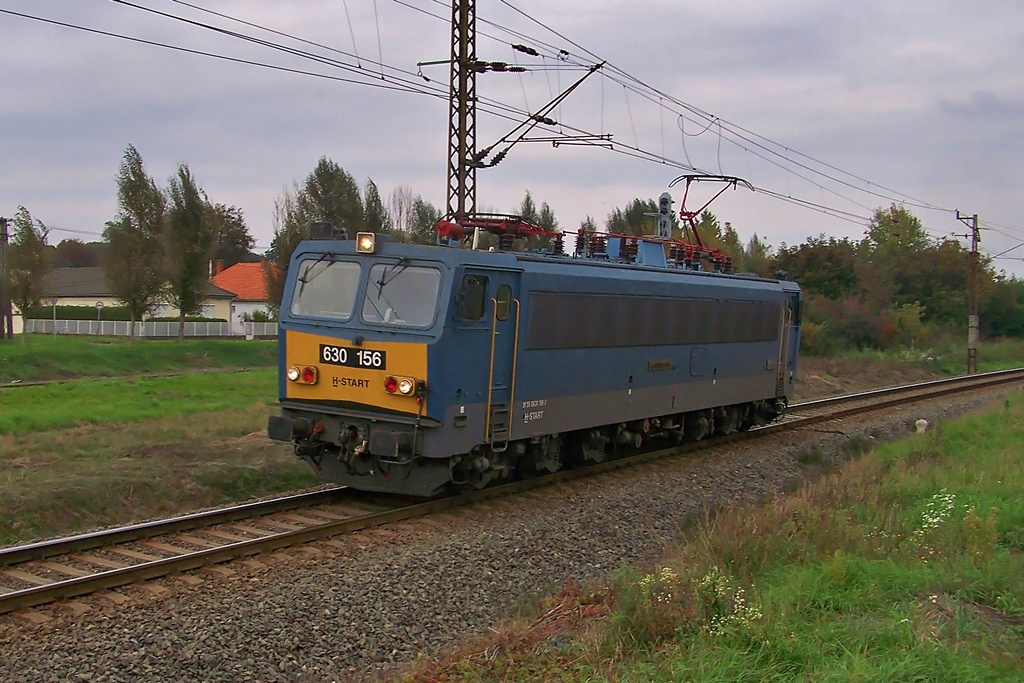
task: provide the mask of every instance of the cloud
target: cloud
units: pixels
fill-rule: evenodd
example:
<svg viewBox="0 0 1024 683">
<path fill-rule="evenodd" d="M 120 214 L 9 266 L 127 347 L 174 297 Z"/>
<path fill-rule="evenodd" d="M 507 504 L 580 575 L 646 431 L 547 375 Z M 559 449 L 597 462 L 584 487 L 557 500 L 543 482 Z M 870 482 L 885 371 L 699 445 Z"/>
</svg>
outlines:
<svg viewBox="0 0 1024 683">
<path fill-rule="evenodd" d="M 866 215 L 893 196 L 968 211 L 1024 234 L 1017 220 L 1024 160 L 1021 127 L 1024 6 L 1009 0 L 973 5 L 944 0 L 919 5 L 866 0 L 860 3 L 658 0 L 568 0 L 559 3 L 519 2 L 478 4 L 478 57 L 545 68 L 521 75 L 491 72 L 478 76 L 480 146 L 496 142 L 516 124 L 488 113 L 497 105 L 535 111 L 583 73 L 554 58 L 535 60 L 511 49 L 512 41 L 568 52 L 576 63 L 610 62 L 552 113 L 564 128 L 534 134 L 582 131 L 613 134 L 614 143 L 752 179 L 758 186 Z M 97 234 L 116 211 L 113 179 L 125 145 L 136 144 L 151 174 L 163 185 L 179 163 L 187 163 L 213 200 L 242 207 L 259 246 L 270 244 L 274 200 L 326 155 L 362 181 L 371 176 L 385 195 L 401 184 L 441 207 L 445 202 L 449 108 L 444 100 L 203 57 L 0 14 L 5 97 L 0 100 L 0 211 L 6 215 L 22 203 L 46 223 Z M 417 66 L 417 62 L 448 59 L 450 10 L 442 3 L 412 0 L 407 4 L 313 0 L 297 3 L 216 0 L 202 6 L 335 48 L 317 53 L 352 66 L 343 70 L 113 3 L 70 3 L 53 0 L 8 0 L 5 8 L 133 37 L 291 69 L 380 84 L 381 61 L 410 88 L 447 90 L 446 65 Z M 498 167 L 478 172 L 479 204 L 507 212 L 527 191 L 551 205 L 564 227 L 575 226 L 589 214 L 599 220 L 634 197 L 656 197 L 681 170 L 600 149 L 521 142 Z M 821 232 L 859 236 L 864 227 L 793 207 L 763 193 L 727 193 L 714 208 L 721 219 L 732 221 L 746 240 L 754 231 L 774 244 L 796 242 Z M 303 48 L 314 48 L 163 0 L 143 0 L 143 5 Z M 914 209 L 937 235 L 958 226 L 949 212 Z M 661 108 L 673 99 L 722 119 L 723 127 L 681 107 Z M 984 240 L 993 253 L 1013 245 L 1006 236 Z M 664 94 L 637 93 L 638 81 Z"/>
</svg>

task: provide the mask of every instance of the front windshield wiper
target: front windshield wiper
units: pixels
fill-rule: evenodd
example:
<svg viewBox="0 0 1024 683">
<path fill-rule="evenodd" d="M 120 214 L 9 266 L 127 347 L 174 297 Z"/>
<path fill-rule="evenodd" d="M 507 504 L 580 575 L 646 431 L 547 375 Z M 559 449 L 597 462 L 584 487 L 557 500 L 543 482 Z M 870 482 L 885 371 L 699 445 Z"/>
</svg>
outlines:
<svg viewBox="0 0 1024 683">
<path fill-rule="evenodd" d="M 383 294 L 384 287 L 391 282 L 409 266 L 409 258 L 403 256 L 390 269 L 386 269 L 375 283 L 378 289 L 377 295 L 377 299 L 384 302 L 393 315 L 400 317 L 400 315 L 391 303 Z M 388 322 L 386 313 L 382 317 Z"/>
<path fill-rule="evenodd" d="M 336 254 L 329 251 L 324 253 L 314 262 L 306 267 L 301 276 L 296 279 L 301 283 L 298 292 L 298 296 L 301 296 L 305 286 L 321 273 L 325 271 L 332 265 L 337 262 L 333 260 Z M 311 274 L 312 269 L 329 257 L 333 258 L 322 270 Z"/>
<path fill-rule="evenodd" d="M 408 257 L 401 257 L 397 263 L 389 269 L 385 270 L 380 279 L 376 281 L 378 288 L 378 297 L 382 296 L 383 288 L 392 281 L 408 267 L 409 263 Z"/>
</svg>

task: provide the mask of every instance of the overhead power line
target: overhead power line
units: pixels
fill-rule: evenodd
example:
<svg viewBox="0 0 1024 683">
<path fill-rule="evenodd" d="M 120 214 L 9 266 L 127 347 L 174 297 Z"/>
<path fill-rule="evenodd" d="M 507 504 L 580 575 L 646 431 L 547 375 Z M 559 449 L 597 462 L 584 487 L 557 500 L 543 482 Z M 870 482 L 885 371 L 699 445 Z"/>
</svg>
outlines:
<svg viewBox="0 0 1024 683">
<path fill-rule="evenodd" d="M 558 40 L 551 41 L 484 19 L 479 20 L 490 29 L 478 35 L 508 45 L 522 45 L 544 60 L 544 64 L 529 66 L 530 71 L 585 70 L 595 62 L 606 62 L 598 77 L 603 78 L 694 125 L 702 133 L 683 135 L 694 136 L 713 130 L 718 134 L 719 154 L 723 142 L 786 173 L 835 198 L 871 213 L 870 205 L 854 198 L 861 195 L 916 208 L 953 214 L 953 210 L 908 195 L 798 151 L 717 116 L 650 85 L 505 0 L 500 3 Z M 152 8 L 127 0 L 112 0 L 118 5 L 215 33 L 290 57 L 310 61 L 323 68 L 343 70 L 348 77 L 176 45 L 3 9 L 1 13 L 81 31 L 223 61 L 333 81 L 447 99 L 448 90 L 420 73 L 385 63 L 378 30 L 378 57 L 375 61 L 354 51 L 349 52 L 204 7 L 185 0 L 168 0 L 175 5 L 289 41 L 292 45 Z M 622 155 L 683 170 L 710 172 L 687 159 L 676 159 L 662 147 L 657 153 L 645 147 L 635 133 L 632 146 L 617 139 L 605 139 L 603 103 L 601 132 L 597 134 L 559 119 L 556 130 L 582 138 L 573 144 L 598 146 Z M 871 218 L 837 207 L 796 197 L 789 193 L 758 187 L 761 194 L 849 222 L 865 223 Z M 520 121 L 530 111 L 489 98 L 479 96 L 480 113 L 508 121 Z M 448 24 L 449 17 L 414 4 L 414 0 L 392 0 L 397 4 Z M 447 10 L 451 4 L 443 0 L 426 0 Z M 1018 229 L 998 225 L 1012 233 Z"/>
</svg>

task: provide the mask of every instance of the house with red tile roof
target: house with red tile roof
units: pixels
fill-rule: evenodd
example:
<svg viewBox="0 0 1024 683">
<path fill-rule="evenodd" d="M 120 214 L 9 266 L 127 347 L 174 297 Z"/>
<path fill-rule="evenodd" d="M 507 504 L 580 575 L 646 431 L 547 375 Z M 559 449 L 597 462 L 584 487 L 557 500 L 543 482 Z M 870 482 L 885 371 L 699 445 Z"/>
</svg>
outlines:
<svg viewBox="0 0 1024 683">
<path fill-rule="evenodd" d="M 240 333 L 244 333 L 244 321 L 258 311 L 265 313 L 269 311 L 267 288 L 262 263 L 253 263 L 239 262 L 226 269 L 222 261 L 216 261 L 215 273 L 209 281 L 217 287 L 235 294 L 235 298 L 232 302 L 230 320 L 232 324 L 232 329 Z"/>
<path fill-rule="evenodd" d="M 42 280 L 40 301 L 45 305 L 64 306 L 94 306 L 98 309 L 108 306 L 118 306 L 122 304 L 111 290 L 102 267 L 80 267 L 78 268 L 55 268 L 48 271 Z M 218 318 L 231 321 L 234 304 L 235 294 L 217 286 L 211 281 L 205 285 L 200 315 L 210 318 Z M 156 305 L 150 317 L 172 317 L 178 315 L 178 309 L 165 302 Z M 22 317 L 15 307 L 15 331 L 20 332 L 24 322 Z"/>
</svg>

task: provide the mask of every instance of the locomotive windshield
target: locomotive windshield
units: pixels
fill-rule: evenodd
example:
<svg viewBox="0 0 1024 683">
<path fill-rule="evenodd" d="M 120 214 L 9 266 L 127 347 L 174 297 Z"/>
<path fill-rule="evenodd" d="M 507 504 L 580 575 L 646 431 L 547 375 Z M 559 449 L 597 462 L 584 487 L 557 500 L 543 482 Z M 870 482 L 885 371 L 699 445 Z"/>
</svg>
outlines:
<svg viewBox="0 0 1024 683">
<path fill-rule="evenodd" d="M 394 264 L 376 264 L 370 270 L 362 312 L 362 319 L 369 323 L 426 328 L 433 324 L 437 311 L 441 274 L 439 270 L 431 267 L 411 266 L 404 260 Z"/>
<path fill-rule="evenodd" d="M 361 272 L 360 263 L 329 259 L 330 254 L 325 254 L 317 259 L 305 259 L 298 264 L 298 276 L 290 307 L 292 315 L 333 318 L 339 320 L 348 320 L 352 315 Z"/>
</svg>

